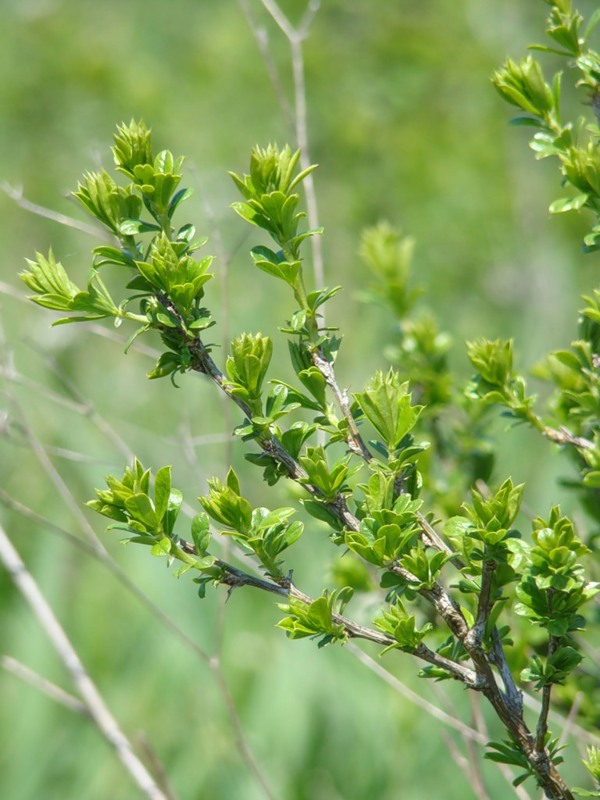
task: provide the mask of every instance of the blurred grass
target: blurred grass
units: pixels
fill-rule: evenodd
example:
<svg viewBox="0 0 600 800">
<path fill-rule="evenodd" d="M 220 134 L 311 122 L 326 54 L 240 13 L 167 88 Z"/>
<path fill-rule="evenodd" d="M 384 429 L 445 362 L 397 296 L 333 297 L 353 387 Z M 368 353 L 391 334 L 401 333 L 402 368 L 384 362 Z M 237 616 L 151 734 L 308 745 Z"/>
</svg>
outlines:
<svg viewBox="0 0 600 800">
<path fill-rule="evenodd" d="M 469 374 L 462 341 L 473 336 L 514 336 L 523 365 L 573 337 L 580 293 L 592 286 L 595 262 L 579 252 L 583 223 L 576 217 L 550 220 L 545 210 L 559 187 L 553 164 L 533 164 L 524 132 L 506 127 L 508 114 L 488 79 L 507 53 L 519 58 L 527 42 L 541 39 L 546 5 L 470 0 L 366 4 L 357 0 L 324 1 L 305 47 L 312 160 L 320 164 L 316 177 L 328 284 L 343 283 L 344 295 L 332 304 L 328 321 L 340 325 L 346 339 L 339 359 L 341 380 L 355 389 L 382 361 L 382 347 L 391 333 L 391 320 L 354 300 L 364 280 L 357 252 L 361 228 L 384 217 L 417 237 L 415 280 L 427 287 L 427 300 L 455 339 L 454 363 L 461 374 Z M 233 334 L 247 328 L 273 334 L 290 309 L 284 288 L 268 286 L 249 266 L 247 231 L 227 206 L 236 197 L 226 170 L 244 171 L 252 145 L 291 137 L 241 8 L 234 2 L 176 0 L 172 3 L 53 0 L 0 0 L 3 23 L 0 33 L 0 179 L 22 187 L 29 200 L 83 218 L 67 198 L 83 171 L 110 162 L 108 149 L 115 123 L 141 116 L 153 127 L 156 143 L 188 156 L 187 182 L 197 193 L 184 209 L 202 233 L 212 234 L 206 252 L 215 252 L 215 225 L 230 263 L 209 288 L 209 301 Z M 121 346 L 92 332 L 68 327 L 50 330 L 51 315 L 6 292 L 0 298 L 6 358 L 25 382 L 4 379 L 1 406 L 9 416 L 0 445 L 0 486 L 8 494 L 81 537 L 76 517 L 34 454 L 27 432 L 52 450 L 50 457 L 80 508 L 107 472 L 122 470 L 125 454 L 97 426 L 92 407 L 147 465 L 173 464 L 175 481 L 192 504 L 210 474 L 223 474 L 229 446 L 250 497 L 259 502 L 264 488 L 243 461 L 239 443 L 223 444 L 238 418 L 225 416 L 215 392 L 201 380 L 183 377 L 181 390 L 143 378 L 152 362 L 139 350 L 123 356 Z M 236 591 L 224 611 L 222 668 L 234 696 L 247 739 L 278 799 L 419 800 L 444 792 L 446 800 L 473 797 L 469 783 L 449 757 L 440 728 L 342 650 L 317 651 L 313 643 L 290 643 L 273 627 L 278 615 L 271 598 Z M 46 594 L 121 724 L 130 735 L 145 732 L 180 798 L 262 798 L 262 793 L 240 757 L 223 700 L 210 669 L 99 563 L 44 526 L 0 505 L 0 519 Z M 78 797 L 119 800 L 136 796 L 128 777 L 91 725 L 5 672 L 0 674 L 0 796 L 14 800 Z M 207 653 L 215 653 L 224 594 L 213 593 L 200 605 L 188 578 L 176 582 L 161 564 L 103 534 L 102 520 L 87 518 L 129 577 Z M 53 246 L 60 259 L 82 277 L 88 272 L 90 241 L 84 235 L 27 213 L 0 193 L 3 256 L 0 279 L 21 293 L 16 274 L 33 251 Z M 0 649 L 70 689 L 56 657 L 15 591 L 0 571 Z M 526 502 L 541 513 L 556 499 L 556 483 L 537 437 L 519 431 L 501 452 L 498 475 L 531 482 Z M 295 558 L 295 577 L 307 591 L 317 591 L 326 574 L 315 574 L 313 564 L 328 548 L 312 525 Z M 256 1 L 250 3 L 257 20 L 268 32 L 274 59 L 290 89 L 288 47 Z M 389 656 L 384 664 L 426 697 L 434 697 L 431 685 L 417 682 L 411 660 Z M 508 796 L 509 789 L 493 767 L 483 767 L 493 797 Z M 450 692 L 457 716 L 470 714 L 463 691 Z M 75 384 L 79 407 L 63 404 L 72 394 L 62 378 Z M 282 7 L 296 18 L 300 4 L 287 0 Z"/>
</svg>

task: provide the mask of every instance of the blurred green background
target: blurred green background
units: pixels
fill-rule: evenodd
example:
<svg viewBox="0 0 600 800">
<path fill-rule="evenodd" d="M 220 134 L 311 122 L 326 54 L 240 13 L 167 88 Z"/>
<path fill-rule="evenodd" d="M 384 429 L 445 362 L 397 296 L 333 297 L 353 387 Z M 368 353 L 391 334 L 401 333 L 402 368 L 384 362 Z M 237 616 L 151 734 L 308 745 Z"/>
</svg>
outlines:
<svg viewBox="0 0 600 800">
<path fill-rule="evenodd" d="M 230 456 L 242 476 L 244 490 L 256 503 L 284 504 L 287 495 L 264 499 L 263 486 L 228 435 L 238 421 L 204 381 L 186 376 L 176 392 L 169 383 L 144 380 L 153 362 L 142 348 L 122 355 L 125 333 L 74 326 L 49 330 L 53 315 L 25 302 L 17 274 L 27 257 L 50 246 L 81 281 L 88 272 L 91 238 L 28 212 L 2 192 L 0 196 L 2 363 L 0 463 L 0 519 L 46 595 L 123 728 L 137 742 L 149 742 L 179 798 L 265 798 L 242 756 L 217 674 L 228 683 L 244 734 L 275 797 L 290 800 L 419 800 L 443 793 L 445 800 L 466 800 L 477 795 L 449 753 L 447 738 L 458 739 L 342 649 L 317 650 L 313 642 L 291 643 L 273 627 L 279 616 L 272 599 L 250 591 L 212 593 L 201 604 L 187 575 L 176 581 L 162 563 L 104 533 L 103 522 L 82 508 L 108 471 L 120 472 L 131 450 L 148 466 L 174 465 L 174 480 L 192 506 L 212 473 L 222 477 Z M 315 175 L 328 285 L 344 284 L 328 315 L 346 336 L 339 360 L 340 381 L 354 389 L 383 362 L 382 349 L 393 333 L 392 318 L 356 300 L 365 280 L 357 252 L 361 229 L 384 218 L 416 237 L 415 281 L 427 287 L 427 301 L 456 341 L 451 360 L 460 374 L 470 374 L 462 342 L 468 338 L 514 336 L 521 366 L 574 338 L 579 295 L 594 285 L 595 258 L 580 254 L 585 221 L 574 216 L 550 219 L 546 209 L 559 190 L 554 164 L 533 162 L 525 130 L 506 127 L 509 114 L 488 79 L 507 54 L 520 58 L 528 42 L 542 39 L 547 6 L 542 1 L 440 0 L 436 2 L 323 0 L 305 45 L 310 157 L 320 165 Z M 22 189 L 28 201 L 84 219 L 69 197 L 83 171 L 110 164 L 109 144 L 117 122 L 142 117 L 153 128 L 155 144 L 188 156 L 185 182 L 196 190 L 182 214 L 211 238 L 204 251 L 220 255 L 208 297 L 218 321 L 215 340 L 249 329 L 274 334 L 290 310 L 288 295 L 251 267 L 247 251 L 255 242 L 228 206 L 236 197 L 227 170 L 245 171 L 253 144 L 294 142 L 247 19 L 235 0 L 129 0 L 0 0 L 0 180 Z M 9 800 L 76 798 L 123 800 L 139 794 L 94 727 L 4 670 L 0 674 L 0 796 Z M 59 660 L 5 574 L 0 569 L 0 656 L 12 656 L 66 689 L 72 689 Z M 523 431 L 503 438 L 496 477 L 529 482 L 526 502 L 539 514 L 562 497 L 542 442 Z M 44 523 L 5 505 L 8 496 L 85 541 L 82 516 L 91 524 L 122 570 L 206 654 L 221 658 L 217 673 L 103 564 Z M 317 593 L 327 578 L 327 542 L 310 527 L 294 558 L 295 578 L 304 590 Z M 428 699 L 468 720 L 472 711 L 463 690 L 449 687 L 440 701 L 435 687 L 415 679 L 416 663 L 390 654 L 382 664 Z M 292 86 L 288 44 L 257 0 L 246 0 L 256 24 L 268 34 L 269 49 L 289 98 Z M 492 764 L 483 767 L 490 797 L 511 797 L 512 790 Z M 281 7 L 296 21 L 306 3 L 288 0 Z"/>
</svg>

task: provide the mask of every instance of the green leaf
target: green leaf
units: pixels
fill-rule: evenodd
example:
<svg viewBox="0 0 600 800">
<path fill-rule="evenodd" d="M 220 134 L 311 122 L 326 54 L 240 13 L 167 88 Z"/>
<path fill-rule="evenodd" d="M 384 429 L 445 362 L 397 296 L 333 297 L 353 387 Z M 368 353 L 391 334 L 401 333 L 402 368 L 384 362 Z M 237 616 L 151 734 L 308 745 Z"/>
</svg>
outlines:
<svg viewBox="0 0 600 800">
<path fill-rule="evenodd" d="M 226 369 L 230 381 L 229 385 L 234 396 L 239 397 L 249 404 L 254 415 L 260 415 L 262 411 L 261 394 L 262 388 L 270 363 L 273 349 L 271 339 L 259 333 L 254 335 L 245 333 L 231 341 L 231 355 L 227 358 Z"/>
<path fill-rule="evenodd" d="M 571 198 L 562 198 L 553 202 L 548 209 L 550 213 L 555 214 L 564 213 L 573 210 L 580 210 L 588 201 L 590 197 L 589 193 L 581 193 Z"/>
<path fill-rule="evenodd" d="M 397 449 L 404 438 L 414 427 L 422 410 L 422 406 L 412 406 L 407 384 L 401 382 L 398 374 L 392 369 L 387 373 L 378 372 L 363 392 L 354 395 L 363 412 L 382 438 L 389 452 L 393 452 Z"/>
<path fill-rule="evenodd" d="M 215 478 L 209 479 L 209 497 L 200 497 L 199 500 L 207 513 L 218 522 L 242 534 L 248 534 L 252 521 L 252 508 L 249 502 L 239 494 L 239 481 L 231 468 L 227 477 L 227 485 Z"/>
<path fill-rule="evenodd" d="M 200 555 L 203 555 L 207 552 L 211 536 L 209 518 L 206 513 L 200 513 L 195 515 L 192 521 L 191 532 L 193 541 L 197 550 Z"/>
<path fill-rule="evenodd" d="M 152 502 L 147 494 L 137 493 L 132 495 L 125 500 L 125 509 L 132 519 L 136 520 L 143 524 L 148 531 L 153 531 L 157 528 L 158 520 Z"/>
<path fill-rule="evenodd" d="M 94 255 L 94 265 L 97 269 L 101 266 L 110 264 L 118 266 L 135 267 L 135 262 L 127 252 L 110 246 L 99 246 L 93 249 Z"/>
<path fill-rule="evenodd" d="M 162 520 L 166 513 L 171 492 L 171 466 L 164 466 L 158 470 L 155 478 L 154 503 L 157 520 Z"/>
<path fill-rule="evenodd" d="M 252 249 L 251 253 L 255 266 L 267 273 L 282 280 L 292 287 L 296 285 L 302 268 L 301 261 L 297 260 L 292 261 L 288 261 L 281 251 L 277 254 L 265 247 L 260 246 Z"/>
<path fill-rule="evenodd" d="M 151 554 L 156 557 L 169 556 L 171 551 L 172 545 L 171 540 L 167 537 L 163 537 L 157 542 L 153 546 L 151 550 Z"/>
<path fill-rule="evenodd" d="M 171 219 L 178 205 L 187 199 L 193 194 L 193 190 L 188 188 L 187 189 L 183 188 L 176 192 L 171 199 L 168 209 L 168 215 Z"/>
</svg>

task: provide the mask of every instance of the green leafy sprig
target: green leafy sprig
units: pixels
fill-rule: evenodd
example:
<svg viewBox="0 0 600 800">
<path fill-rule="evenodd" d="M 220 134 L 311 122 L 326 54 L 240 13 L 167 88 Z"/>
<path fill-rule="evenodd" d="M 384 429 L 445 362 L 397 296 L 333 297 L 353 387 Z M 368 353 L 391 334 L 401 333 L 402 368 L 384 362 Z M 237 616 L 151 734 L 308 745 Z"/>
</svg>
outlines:
<svg viewBox="0 0 600 800">
<path fill-rule="evenodd" d="M 137 324 L 133 337 L 154 332 L 166 347 L 149 378 L 199 373 L 212 381 L 243 414 L 236 432 L 253 450 L 247 454 L 270 486 L 284 477 L 297 485 L 303 510 L 317 530 L 327 529 L 332 542 L 378 577 L 382 589 L 372 626 L 345 616 L 353 586 L 327 587 L 314 599 L 295 586 L 287 560 L 306 526 L 294 507 L 254 507 L 242 493 L 237 474 L 230 468 L 224 481 L 212 477 L 185 539 L 175 529 L 183 497 L 171 484 L 171 467 L 161 467 L 154 477 L 136 460 L 120 478 L 111 475 L 89 506 L 114 521 L 111 528 L 126 532 L 127 541 L 150 546 L 152 554 L 181 562 L 179 573 L 192 570 L 202 597 L 209 585 L 250 586 L 277 595 L 284 617 L 278 625 L 292 638 L 314 637 L 323 645 L 361 637 L 389 650 L 405 651 L 426 664 L 420 675 L 437 680 L 452 679 L 484 695 L 508 732 L 507 742 L 492 746 L 496 760 L 507 759 L 535 778 L 549 796 L 567 800 L 571 796 L 556 767 L 559 762 L 547 723 L 552 688 L 568 681 L 581 660 L 575 636 L 584 624 L 581 607 L 598 592 L 579 563 L 588 551 L 559 509 L 534 521 L 531 545 L 515 527 L 524 488 L 507 479 L 494 491 L 475 488 L 462 514 L 446 515 L 443 535 L 437 532 L 435 474 L 424 430 L 431 434 L 437 458 L 449 451 L 456 464 L 472 441 L 481 419 L 472 400 L 503 404 L 515 420 L 529 423 L 556 441 L 563 428 L 550 429 L 537 414 L 523 378 L 513 369 L 512 342 L 477 341 L 468 351 L 478 374 L 470 389 L 472 406 L 456 403 L 464 424 L 462 443 L 443 434 L 438 414 L 454 395 L 445 360 L 447 341 L 426 323 L 406 325 L 402 332 L 418 344 L 418 360 L 411 357 L 408 337 L 399 343 L 397 368 L 377 370 L 365 386 L 351 393 L 339 386 L 334 367 L 342 339 L 323 322 L 322 309 L 340 288 L 310 287 L 303 255 L 305 242 L 320 231 L 303 231 L 298 187 L 311 169 L 297 172 L 298 153 L 272 146 L 253 149 L 248 176 L 232 175 L 243 199 L 233 207 L 244 220 L 269 234 L 276 250 L 259 245 L 251 251 L 257 269 L 289 286 L 295 306 L 281 331 L 288 339 L 293 382 L 273 374 L 271 338 L 261 333 L 242 333 L 231 342 L 222 372 L 202 336 L 214 321 L 204 302 L 211 258 L 197 259 L 192 255 L 201 244 L 190 222 L 176 229 L 173 216 L 190 192 L 180 188 L 182 160 L 165 150 L 154 156 L 150 132 L 142 122 L 118 127 L 113 150 L 117 173 L 128 182 L 124 187 L 105 173 L 86 174 L 76 194 L 86 209 L 105 226 L 112 243 L 95 248 L 88 293 L 80 291 L 53 257 L 39 257 L 22 276 L 40 304 L 71 314 L 69 322 L 109 317 Z M 416 297 L 407 284 L 410 249 L 384 228 L 368 237 L 362 250 L 377 274 L 378 287 L 395 284 L 391 303 L 396 314 L 408 314 Z M 544 633 L 547 652 L 529 652 L 526 666 L 517 674 L 510 668 L 512 638 L 519 616 Z M 547 125 L 554 124 L 553 92 L 546 89 L 535 66 L 527 66 L 527 102 L 539 110 Z M 519 680 L 533 683 L 542 694 L 542 710 L 532 730 L 525 719 Z M 97 272 L 109 266 L 124 274 L 124 298 L 117 303 L 104 293 Z M 241 568 L 213 554 L 221 535 L 234 540 L 237 552 L 252 558 Z M 420 362 L 428 365 L 429 378 L 418 387 L 419 402 L 415 402 L 411 378 Z M 585 317 L 587 342 L 595 341 L 597 320 L 592 302 Z M 570 442 L 578 451 L 593 450 L 574 436 Z M 594 397 L 590 356 L 586 386 Z M 394 279 L 393 266 L 401 262 L 407 267 Z M 587 472 L 599 469 L 588 452 Z M 366 427 L 374 438 L 366 441 L 362 432 Z"/>
</svg>

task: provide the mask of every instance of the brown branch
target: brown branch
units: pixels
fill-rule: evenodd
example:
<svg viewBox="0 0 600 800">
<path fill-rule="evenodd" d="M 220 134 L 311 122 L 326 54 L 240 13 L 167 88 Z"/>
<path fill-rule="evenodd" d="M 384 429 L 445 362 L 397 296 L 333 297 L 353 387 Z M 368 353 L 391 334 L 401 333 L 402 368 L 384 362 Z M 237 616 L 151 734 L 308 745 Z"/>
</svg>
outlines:
<svg viewBox="0 0 600 800">
<path fill-rule="evenodd" d="M 332 363 L 323 357 L 321 353 L 315 350 L 311 352 L 311 358 L 314 365 L 322 374 L 327 384 L 331 389 L 335 397 L 339 407 L 348 425 L 348 435 L 347 442 L 350 449 L 354 454 L 364 459 L 367 463 L 372 459 L 372 455 L 363 440 L 351 411 L 350 405 L 346 391 L 341 391 L 336 379 Z"/>
<path fill-rule="evenodd" d="M 550 703 L 552 688 L 552 684 L 545 684 L 542 689 L 542 702 L 536 730 L 536 749 L 541 752 L 544 748 L 548 729 L 548 716 L 550 708 Z M 549 660 L 555 651 L 558 643 L 556 637 L 551 636 L 549 640 L 547 657 Z"/>
<path fill-rule="evenodd" d="M 495 561 L 488 558 L 483 561 L 482 569 L 481 586 L 479 593 L 477 610 L 475 622 L 472 631 L 474 636 L 480 644 L 483 642 L 488 621 L 493 602 L 492 603 L 491 592 L 494 573 L 497 565 Z"/>
<path fill-rule="evenodd" d="M 570 445 L 583 450 L 595 449 L 594 443 L 588 439 L 574 435 L 569 429 L 561 425 L 558 430 L 547 426 L 542 429 L 543 435 L 551 441 L 559 445 Z"/>
<path fill-rule="evenodd" d="M 289 599 L 297 600 L 308 606 L 315 600 L 297 588 L 290 579 L 285 579 L 280 582 L 264 579 L 240 569 L 225 561 L 217 558 L 214 564 L 225 573 L 219 581 L 232 589 L 248 586 Z M 456 663 L 431 650 L 421 642 L 411 653 L 421 660 L 448 671 L 456 678 L 472 688 L 476 688 L 477 681 L 475 672 L 467 667 Z M 349 639 L 363 639 L 385 647 L 397 645 L 397 640 L 375 629 L 359 624 L 345 616 L 334 612 L 331 617 L 335 623 L 342 626 Z M 177 539 L 177 546 L 187 555 L 199 555 L 193 543 L 183 539 Z"/>
<path fill-rule="evenodd" d="M 518 689 L 507 661 L 505 652 L 500 639 L 497 627 L 494 627 L 491 636 L 492 645 L 488 655 L 489 660 L 498 670 L 503 681 L 505 698 L 507 703 L 514 713 L 519 716 L 523 716 L 523 695 L 522 691 Z"/>
<path fill-rule="evenodd" d="M 437 581 L 431 588 L 422 588 L 418 592 L 433 605 L 455 636 L 459 639 L 473 663 L 474 671 L 441 657 L 424 646 L 415 650 L 415 656 L 448 670 L 469 687 L 482 692 L 491 704 L 500 720 L 518 743 L 535 773 L 539 783 L 553 800 L 573 800 L 572 795 L 551 761 L 547 750 L 537 750 L 535 739 L 524 722 L 515 691 L 509 681 L 510 693 L 504 694 L 499 688 L 491 665 L 495 660 L 504 665 L 504 657 L 497 651 L 492 660 L 482 647 L 481 638 L 476 630 L 470 629 L 458 605 Z M 208 375 L 240 408 L 248 419 L 252 419 L 251 409 L 240 399 L 232 395 L 227 381 L 212 359 L 206 347 L 198 336 L 190 340 L 182 322 L 180 331 L 192 355 L 192 369 Z M 301 483 L 313 496 L 322 497 L 320 490 L 306 481 L 306 473 L 273 436 L 267 435 L 258 440 L 259 445 L 282 465 L 289 477 Z M 221 581 L 231 586 L 251 585 L 279 595 L 295 597 L 303 602 L 312 602 L 310 598 L 297 590 L 291 584 L 281 585 L 257 578 L 220 562 L 225 569 L 227 580 Z M 334 620 L 343 626 L 349 638 L 363 638 L 384 646 L 395 645 L 395 641 L 375 630 L 358 625 L 340 615 L 334 615 Z M 359 528 L 359 520 L 349 511 L 344 497 L 340 494 L 333 503 L 324 503 L 344 525 L 355 531 Z M 425 519 L 425 526 L 420 519 L 423 531 L 430 542 L 448 552 L 448 548 Z M 418 581 L 413 575 L 398 564 L 389 567 L 410 585 Z M 170 299 L 158 296 L 159 300 L 174 314 Z M 495 651 L 502 650 L 497 642 Z"/>
</svg>

